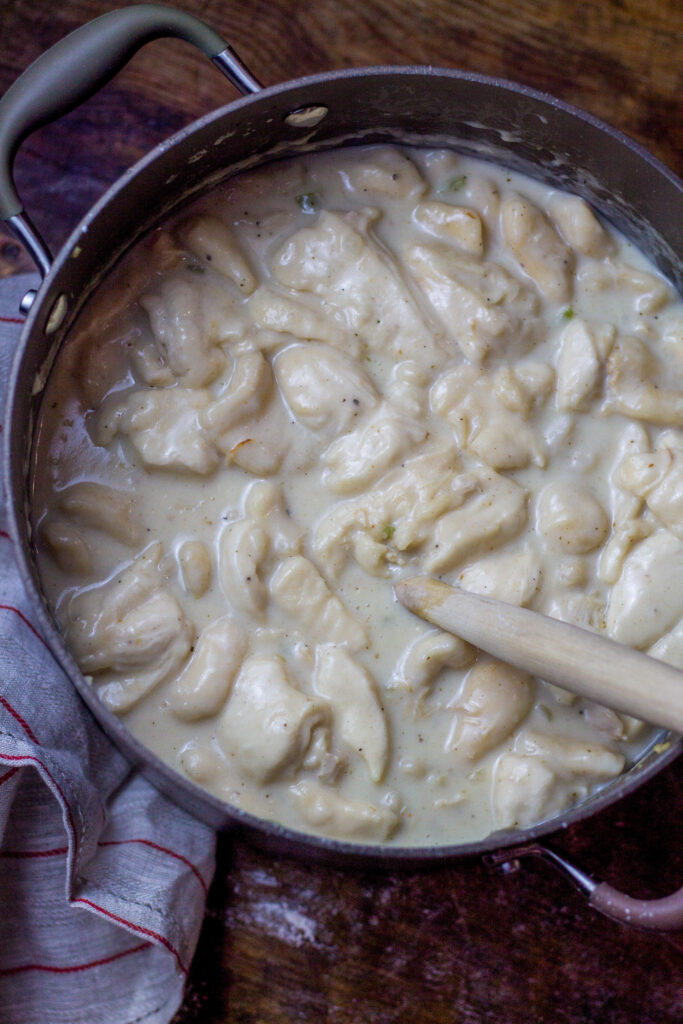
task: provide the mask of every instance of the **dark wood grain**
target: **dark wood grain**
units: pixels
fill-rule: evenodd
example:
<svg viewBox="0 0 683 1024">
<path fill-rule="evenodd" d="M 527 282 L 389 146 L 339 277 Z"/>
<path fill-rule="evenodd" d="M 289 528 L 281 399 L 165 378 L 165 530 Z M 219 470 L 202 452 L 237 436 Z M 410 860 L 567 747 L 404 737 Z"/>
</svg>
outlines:
<svg viewBox="0 0 683 1024">
<path fill-rule="evenodd" d="M 567 883 L 541 863 L 503 877 L 474 860 L 427 872 L 350 872 L 274 858 L 223 838 L 203 931 L 184 1003 L 174 1024 L 530 1024 L 679 1024 L 683 1017 L 683 935 L 662 937 L 629 930 L 596 915 Z M 228 38 L 266 85 L 307 73 L 360 65 L 429 63 L 511 78 L 573 102 L 625 131 L 679 173 L 683 172 L 683 15 L 680 0 L 546 0 L 364 0 L 298 0 L 188 0 L 178 5 L 203 17 Z M 174 130 L 234 96 L 228 85 L 187 44 L 157 41 L 138 54 L 112 84 L 78 110 L 29 138 L 17 158 L 16 178 L 26 206 L 52 246 L 57 247 L 81 215 L 125 167 Z M 556 844 L 590 871 L 640 896 L 659 895 L 683 883 L 683 768 L 676 764 L 614 808 L 556 837 Z M 119 5 L 98 0 L 4 0 L 0 5 L 0 92 L 51 43 L 88 19 Z M 0 275 L 30 267 L 16 241 L 0 231 Z"/>
</svg>

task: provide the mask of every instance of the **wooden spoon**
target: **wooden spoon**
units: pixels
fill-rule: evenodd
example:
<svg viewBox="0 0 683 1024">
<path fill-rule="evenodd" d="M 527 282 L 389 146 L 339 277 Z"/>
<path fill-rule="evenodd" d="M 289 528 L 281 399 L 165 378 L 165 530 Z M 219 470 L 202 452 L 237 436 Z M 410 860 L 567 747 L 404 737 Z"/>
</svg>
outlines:
<svg viewBox="0 0 683 1024">
<path fill-rule="evenodd" d="M 582 628 L 559 621 L 533 611 L 458 589 L 428 577 L 414 577 L 395 584 L 394 591 L 399 602 L 412 612 L 445 630 L 455 634 L 496 657 L 568 690 L 655 725 L 683 733 L 683 672 L 628 647 Z"/>
</svg>

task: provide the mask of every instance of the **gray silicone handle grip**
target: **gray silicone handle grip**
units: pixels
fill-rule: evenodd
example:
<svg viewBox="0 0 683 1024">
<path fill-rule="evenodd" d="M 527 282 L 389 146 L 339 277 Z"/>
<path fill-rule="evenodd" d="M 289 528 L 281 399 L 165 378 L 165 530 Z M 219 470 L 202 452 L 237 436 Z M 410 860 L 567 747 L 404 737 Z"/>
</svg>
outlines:
<svg viewBox="0 0 683 1024">
<path fill-rule="evenodd" d="M 637 899 L 626 895 L 606 883 L 600 883 L 589 897 L 590 905 L 612 919 L 647 930 L 664 931 L 674 931 L 683 929 L 683 888 L 665 897 L 657 899 Z"/>
<path fill-rule="evenodd" d="M 652 899 L 639 899 L 631 897 L 603 882 L 596 882 L 567 858 L 551 848 L 535 841 L 523 845 L 495 851 L 484 858 L 490 866 L 497 867 L 506 873 L 517 870 L 519 859 L 529 856 L 538 857 L 563 873 L 586 895 L 590 906 L 616 921 L 639 928 L 654 931 L 675 931 L 683 929 L 683 888 L 664 897 Z"/>
<path fill-rule="evenodd" d="M 202 22 L 187 13 L 163 5 L 143 4 L 114 11 L 99 17 L 72 32 L 35 61 L 10 88 L 0 101 L 0 217 L 7 219 L 21 213 L 22 205 L 13 181 L 13 163 L 19 146 L 32 132 L 77 107 L 111 79 L 145 43 L 160 37 L 179 37 L 195 45 L 211 59 L 227 48 L 225 40 Z"/>
</svg>

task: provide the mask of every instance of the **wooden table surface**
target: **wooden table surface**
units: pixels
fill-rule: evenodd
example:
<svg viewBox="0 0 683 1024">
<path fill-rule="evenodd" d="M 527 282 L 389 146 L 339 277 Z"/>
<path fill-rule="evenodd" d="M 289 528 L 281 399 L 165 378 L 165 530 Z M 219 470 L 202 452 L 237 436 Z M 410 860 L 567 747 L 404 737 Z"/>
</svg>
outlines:
<svg viewBox="0 0 683 1024">
<path fill-rule="evenodd" d="M 348 872 L 272 857 L 225 838 L 220 841 L 217 873 L 185 1000 L 174 1024 L 437 1024 L 530 1024 L 679 1024 L 683 1017 L 683 933 L 666 937 L 631 931 L 594 914 L 568 884 L 540 862 L 503 877 L 474 860 L 426 873 Z M 306 73 L 361 65 L 422 63 L 462 68 L 517 80 L 579 105 L 632 135 L 679 173 L 683 173 L 683 7 L 679 0 L 442 0 L 185 0 L 177 5 L 200 15 L 230 40 L 256 75 L 267 85 Z M 47 126 L 26 142 L 15 165 L 24 203 L 54 249 L 109 182 L 151 146 L 181 126 L 234 96 L 222 78 L 184 43 L 153 42 L 96 97 L 55 126 Z M 555 845 L 596 875 L 641 896 L 661 895 L 683 883 L 683 768 L 680 761 L 611 810 L 556 837 Z M 40 53 L 77 25 L 118 5 L 102 0 L 0 0 L 0 92 Z M 0 233 L 0 276 L 30 268 L 22 250 L 7 233 Z"/>
</svg>

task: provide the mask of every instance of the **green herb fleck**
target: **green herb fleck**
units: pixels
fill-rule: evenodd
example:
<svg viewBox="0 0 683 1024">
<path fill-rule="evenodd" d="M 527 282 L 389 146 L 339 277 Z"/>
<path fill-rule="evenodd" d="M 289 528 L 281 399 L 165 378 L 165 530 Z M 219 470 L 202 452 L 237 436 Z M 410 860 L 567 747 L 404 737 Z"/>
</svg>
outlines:
<svg viewBox="0 0 683 1024">
<path fill-rule="evenodd" d="M 394 524 L 389 523 L 384 526 L 383 531 L 383 536 L 385 540 L 390 540 L 393 538 L 396 528 Z"/>
<path fill-rule="evenodd" d="M 302 212 L 309 214 L 316 212 L 319 201 L 318 195 L 314 192 L 301 193 L 295 198 Z"/>
<path fill-rule="evenodd" d="M 461 175 L 450 179 L 439 189 L 439 192 L 454 192 L 463 188 L 467 181 L 467 175 Z"/>
<path fill-rule="evenodd" d="M 567 320 L 571 320 L 575 314 L 573 308 L 570 306 L 563 310 L 562 314 L 562 319 Z"/>
</svg>

